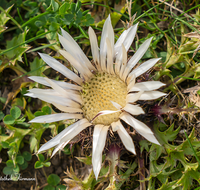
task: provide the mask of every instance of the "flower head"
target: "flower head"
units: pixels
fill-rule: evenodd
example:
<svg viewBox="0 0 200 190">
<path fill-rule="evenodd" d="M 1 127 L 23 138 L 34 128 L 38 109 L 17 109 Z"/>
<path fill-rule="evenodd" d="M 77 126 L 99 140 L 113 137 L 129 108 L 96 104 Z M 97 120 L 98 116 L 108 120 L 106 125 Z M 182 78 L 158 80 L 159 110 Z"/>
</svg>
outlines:
<svg viewBox="0 0 200 190">
<path fill-rule="evenodd" d="M 136 83 L 136 78 L 147 71 L 156 64 L 159 58 L 151 59 L 145 62 L 133 70 L 135 66 L 143 56 L 151 43 L 152 38 L 145 41 L 127 63 L 127 52 L 131 45 L 135 36 L 137 28 L 137 24 L 124 31 L 115 44 L 114 42 L 114 32 L 111 23 L 110 15 L 104 23 L 100 45 L 100 52 L 98 47 L 97 38 L 92 28 L 89 28 L 89 35 L 94 64 L 92 64 L 74 40 L 66 31 L 62 30 L 62 35 L 59 35 L 59 40 L 65 50 L 60 50 L 60 52 L 80 74 L 79 76 L 55 59 L 43 53 L 39 53 L 42 59 L 51 67 L 62 74 L 66 77 L 74 82 L 74 84 L 69 83 L 36 76 L 29 77 L 33 80 L 53 89 L 31 89 L 27 95 L 51 103 L 64 113 L 53 114 L 37 117 L 29 122 L 36 123 L 44 122 L 48 123 L 68 119 L 76 119 L 77 121 L 68 127 L 41 147 L 38 152 L 46 150 L 55 146 L 52 156 L 60 149 L 64 147 L 67 143 L 83 130 L 90 126 L 94 125 L 92 160 L 94 174 L 97 178 L 100 171 L 102 160 L 102 153 L 105 145 L 107 133 L 110 126 L 114 132 L 117 132 L 127 150 L 136 155 L 134 144 L 132 139 L 122 124 L 120 120 L 122 120 L 135 129 L 141 135 L 152 143 L 159 144 L 150 128 L 132 116 L 145 113 L 142 108 L 134 103 L 138 100 L 154 100 L 167 94 L 155 90 L 163 86 L 163 83 L 156 81 L 151 81 Z"/>
</svg>

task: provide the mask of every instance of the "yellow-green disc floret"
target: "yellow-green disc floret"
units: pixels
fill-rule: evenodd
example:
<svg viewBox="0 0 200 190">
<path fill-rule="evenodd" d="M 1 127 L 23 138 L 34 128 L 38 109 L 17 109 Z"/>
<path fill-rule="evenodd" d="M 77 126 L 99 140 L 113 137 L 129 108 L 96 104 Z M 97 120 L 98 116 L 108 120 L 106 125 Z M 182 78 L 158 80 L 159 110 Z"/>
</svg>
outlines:
<svg viewBox="0 0 200 190">
<path fill-rule="evenodd" d="M 82 109 L 85 116 L 90 122 L 100 111 L 109 110 L 118 110 L 112 105 L 111 101 L 118 103 L 121 107 L 124 107 L 126 103 L 127 89 L 127 87 L 125 83 L 115 75 L 113 75 L 106 73 L 98 73 L 92 78 L 88 81 L 82 85 L 83 89 L 82 96 L 83 101 L 83 105 Z M 111 114 L 98 116 L 93 122 L 94 124 L 98 124 L 109 125 L 113 122 L 117 121 L 119 118 L 120 112 L 116 112 Z"/>
</svg>

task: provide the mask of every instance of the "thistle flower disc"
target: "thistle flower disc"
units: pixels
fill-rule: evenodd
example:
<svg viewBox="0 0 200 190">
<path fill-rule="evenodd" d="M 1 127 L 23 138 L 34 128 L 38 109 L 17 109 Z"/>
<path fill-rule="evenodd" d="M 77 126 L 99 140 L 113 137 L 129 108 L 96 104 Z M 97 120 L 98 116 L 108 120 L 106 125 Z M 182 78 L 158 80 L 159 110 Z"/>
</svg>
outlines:
<svg viewBox="0 0 200 190">
<path fill-rule="evenodd" d="M 111 103 L 111 99 L 112 101 L 117 103 L 123 107 L 126 105 L 127 87 L 125 83 L 117 76 L 106 73 L 97 73 L 87 82 L 82 85 L 82 91 L 83 91 L 81 95 L 83 100 L 83 108 L 82 106 L 83 112 L 85 117 L 90 121 L 100 112 L 103 110 L 111 110 L 115 111 L 118 109 Z M 120 112 L 115 112 L 117 113 L 113 113 L 106 115 L 101 115 L 94 119 L 93 124 L 98 124 L 109 125 L 113 122 L 116 122 L 119 118 Z"/>
</svg>

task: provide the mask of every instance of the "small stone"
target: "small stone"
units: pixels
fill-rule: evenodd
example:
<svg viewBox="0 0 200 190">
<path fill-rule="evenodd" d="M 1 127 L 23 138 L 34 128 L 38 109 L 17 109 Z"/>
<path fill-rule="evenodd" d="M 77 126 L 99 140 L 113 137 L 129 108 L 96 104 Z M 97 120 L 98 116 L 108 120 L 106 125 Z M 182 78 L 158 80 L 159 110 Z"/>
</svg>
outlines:
<svg viewBox="0 0 200 190">
<path fill-rule="evenodd" d="M 46 174 L 48 175 L 53 173 L 54 171 L 54 169 L 51 165 L 50 167 L 46 167 L 45 170 Z"/>
<path fill-rule="evenodd" d="M 55 172 L 57 174 L 61 174 L 63 171 L 61 167 L 58 167 Z"/>
<path fill-rule="evenodd" d="M 62 166 L 65 171 L 67 168 L 67 160 L 64 159 L 63 162 Z"/>
<path fill-rule="evenodd" d="M 58 166 L 60 164 L 61 160 L 59 157 L 59 155 L 57 155 L 53 157 L 51 163 L 53 164 L 51 165 Z"/>
</svg>

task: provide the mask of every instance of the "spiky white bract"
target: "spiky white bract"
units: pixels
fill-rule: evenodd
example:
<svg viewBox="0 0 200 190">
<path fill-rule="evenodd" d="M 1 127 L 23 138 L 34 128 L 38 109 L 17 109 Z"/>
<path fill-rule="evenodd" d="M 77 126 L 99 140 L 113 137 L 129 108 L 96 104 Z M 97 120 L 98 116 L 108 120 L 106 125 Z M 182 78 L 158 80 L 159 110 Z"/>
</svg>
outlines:
<svg viewBox="0 0 200 190">
<path fill-rule="evenodd" d="M 135 84 L 131 87 L 130 86 L 129 92 L 138 91 L 152 91 L 161 87 L 165 85 L 165 84 L 159 81 L 148 81 L 146 82 L 142 82 Z"/>
<path fill-rule="evenodd" d="M 101 168 L 102 158 L 102 153 L 105 145 L 107 133 L 109 126 L 99 125 L 95 125 L 93 135 L 93 144 L 92 159 L 93 169 L 96 179 L 97 179 Z"/>
<path fill-rule="evenodd" d="M 135 147 L 133 143 L 133 141 L 129 134 L 128 133 L 122 125 L 120 121 L 117 121 L 116 124 L 118 127 L 117 131 L 119 136 L 120 136 L 120 137 L 122 141 L 122 142 L 126 148 L 128 150 L 134 154 L 136 154 Z"/>
<path fill-rule="evenodd" d="M 138 24 L 136 24 L 123 32 L 114 45 L 114 31 L 111 22 L 110 15 L 106 20 L 103 27 L 99 51 L 97 38 L 94 31 L 90 26 L 88 31 L 91 46 L 91 50 L 94 62 L 90 62 L 79 46 L 71 36 L 61 28 L 62 33 L 59 37 L 60 42 L 65 50 L 60 50 L 60 52 L 71 64 L 79 73 L 79 76 L 66 67 L 58 61 L 50 56 L 42 53 L 38 53 L 44 61 L 51 67 L 62 74 L 66 77 L 74 82 L 74 84 L 69 83 L 36 76 L 28 77 L 32 80 L 52 88 L 53 89 L 30 89 L 26 95 L 34 98 L 38 98 L 52 104 L 65 113 L 60 113 L 36 117 L 30 123 L 39 122 L 46 122 L 46 123 L 69 119 L 77 119 L 75 123 L 69 126 L 60 133 L 45 144 L 39 149 L 38 153 L 53 147 L 55 147 L 52 156 L 61 149 L 83 130 L 90 126 L 94 126 L 93 138 L 92 161 L 94 174 L 97 180 L 101 168 L 102 160 L 102 153 L 106 142 L 106 138 L 110 125 L 113 132 L 117 132 L 126 149 L 136 155 L 133 140 L 120 121 L 122 120 L 135 129 L 141 135 L 152 143 L 159 144 L 152 130 L 146 125 L 133 117 L 135 115 L 144 114 L 144 110 L 138 105 L 133 105 L 139 100 L 153 100 L 166 95 L 164 92 L 154 91 L 165 85 L 158 81 L 149 81 L 137 83 L 137 78 L 155 65 L 161 58 L 151 59 L 134 68 L 146 52 L 152 40 L 152 38 L 146 40 L 139 48 L 127 64 L 127 52 L 132 43 L 136 33 Z M 101 117 L 105 119 L 96 120 Z"/>
<path fill-rule="evenodd" d="M 65 129 L 52 139 L 42 146 L 40 148 L 38 152 L 38 153 L 49 149 L 50 148 L 54 147 L 63 143 L 64 142 L 68 141 L 68 142 L 72 139 L 84 129 L 91 125 L 91 123 L 89 123 L 87 119 L 82 119 L 69 126 Z"/>
</svg>

